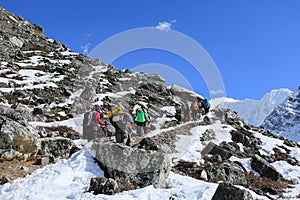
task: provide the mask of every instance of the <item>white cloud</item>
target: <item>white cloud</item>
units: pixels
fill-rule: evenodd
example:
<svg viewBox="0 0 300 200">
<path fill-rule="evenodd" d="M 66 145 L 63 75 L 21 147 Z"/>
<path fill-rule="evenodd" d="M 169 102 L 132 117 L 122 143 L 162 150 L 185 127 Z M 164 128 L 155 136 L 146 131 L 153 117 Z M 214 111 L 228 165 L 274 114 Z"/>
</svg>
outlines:
<svg viewBox="0 0 300 200">
<path fill-rule="evenodd" d="M 224 90 L 219 89 L 217 90 L 210 90 L 210 94 L 213 95 L 224 95 L 225 94 Z"/>
<path fill-rule="evenodd" d="M 95 35 L 95 33 L 93 32 L 89 33 L 86 33 L 85 36 L 87 37 L 91 37 Z"/>
<path fill-rule="evenodd" d="M 169 31 L 171 30 L 173 25 L 176 21 L 177 20 L 172 20 L 171 22 L 167 22 L 165 21 L 159 22 L 157 26 L 155 28 L 160 30 L 163 31 Z"/>
<path fill-rule="evenodd" d="M 91 43 L 87 43 L 85 44 L 80 46 L 83 54 L 86 55 L 89 53 L 89 48 L 91 45 Z"/>
</svg>

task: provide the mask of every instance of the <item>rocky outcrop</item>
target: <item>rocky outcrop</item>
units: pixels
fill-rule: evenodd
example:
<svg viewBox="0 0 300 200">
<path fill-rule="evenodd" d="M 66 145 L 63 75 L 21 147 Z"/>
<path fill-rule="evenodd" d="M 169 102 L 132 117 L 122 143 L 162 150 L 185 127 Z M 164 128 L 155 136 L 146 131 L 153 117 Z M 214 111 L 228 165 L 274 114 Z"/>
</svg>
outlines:
<svg viewBox="0 0 300 200">
<path fill-rule="evenodd" d="M 76 136 L 76 133 L 72 133 L 70 129 L 62 127 L 62 131 L 59 131 L 59 128 L 46 128 L 47 132 L 44 128 L 36 128 L 29 124 L 29 120 L 31 120 L 31 115 L 28 111 L 12 109 L 4 106 L 0 106 L 1 129 L 0 132 L 0 156 L 1 160 L 11 160 L 15 158 L 22 158 L 26 159 L 30 157 L 34 157 L 38 155 L 42 156 L 46 156 L 50 158 L 50 161 L 53 161 L 59 158 L 67 158 L 73 153 L 72 149 L 74 145 L 72 139 L 79 139 L 79 135 Z"/>
<path fill-rule="evenodd" d="M 90 185 L 88 191 L 89 192 L 93 193 L 95 195 L 99 194 L 103 194 L 112 195 L 117 193 L 120 192 L 120 189 L 118 184 L 114 179 L 102 177 L 95 177 L 90 180 Z"/>
<path fill-rule="evenodd" d="M 252 158 L 251 163 L 251 168 L 258 172 L 261 176 L 269 178 L 274 181 L 277 181 L 284 177 L 271 165 L 265 160 L 261 157 L 257 155 L 256 155 Z"/>
<path fill-rule="evenodd" d="M 117 181 L 121 190 L 141 188 L 146 186 L 151 185 L 158 188 L 162 188 L 166 187 L 166 182 L 170 169 L 170 162 L 168 157 L 164 152 L 132 148 L 121 144 L 107 142 L 105 143 L 96 145 L 95 149 L 96 151 L 96 158 L 99 163 L 100 167 L 104 170 L 106 178 L 112 178 Z"/>
<path fill-rule="evenodd" d="M 37 141 L 39 137 L 38 131 L 28 123 L 28 119 L 25 111 L 17 110 L 12 109 L 4 106 L 0 106 L 0 113 L 1 125 L 0 136 L 1 134 L 0 141 L 0 149 L 2 149 L 2 153 L 1 157 L 4 159 L 11 159 L 15 156 L 21 154 L 27 157 L 35 154 L 37 147 Z M 14 151 L 20 152 L 18 154 Z"/>
<path fill-rule="evenodd" d="M 212 164 L 208 163 L 204 165 L 205 172 L 207 173 L 208 180 L 212 180 L 211 181 L 215 180 L 224 181 L 224 182 L 239 185 L 246 185 L 247 183 L 247 179 L 246 175 L 245 170 L 242 166 L 236 163 L 226 161 L 228 162 L 218 163 L 216 162 Z"/>
<path fill-rule="evenodd" d="M 53 138 L 43 138 L 38 141 L 39 142 L 37 155 L 44 157 L 49 157 L 49 161 L 51 162 L 55 161 L 59 158 L 69 158 L 72 153 L 72 149 L 74 145 L 73 141 L 71 139 L 60 137 L 57 137 Z"/>
<path fill-rule="evenodd" d="M 253 197 L 250 192 L 247 191 L 236 187 L 231 184 L 225 183 L 220 183 L 215 193 L 212 198 L 212 200 L 253 200 Z"/>
<path fill-rule="evenodd" d="M 222 160 L 220 160 L 214 159 L 216 160 L 211 160 L 202 165 L 200 165 L 194 162 L 180 161 L 175 165 L 171 168 L 174 172 L 178 173 L 198 179 L 202 180 L 206 180 L 212 182 L 219 181 L 223 181 L 226 183 L 236 184 L 241 185 L 245 185 L 248 183 L 246 173 L 245 174 L 245 169 L 240 165 L 236 163 L 225 161 L 227 162 L 222 162 Z"/>
<path fill-rule="evenodd" d="M 200 95 L 190 90 L 189 90 L 177 85 L 172 85 L 170 89 L 173 93 L 174 94 L 182 99 L 189 100 L 187 101 L 193 102 L 197 100 L 198 99 L 203 99 L 205 98 Z"/>
</svg>

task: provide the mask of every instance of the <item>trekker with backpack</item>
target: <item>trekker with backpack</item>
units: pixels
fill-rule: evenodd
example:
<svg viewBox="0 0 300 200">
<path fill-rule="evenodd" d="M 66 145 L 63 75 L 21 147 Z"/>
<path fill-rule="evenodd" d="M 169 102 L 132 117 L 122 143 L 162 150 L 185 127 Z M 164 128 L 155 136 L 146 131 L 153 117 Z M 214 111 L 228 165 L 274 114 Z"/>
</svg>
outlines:
<svg viewBox="0 0 300 200">
<path fill-rule="evenodd" d="M 83 139 L 87 139 L 89 141 L 94 140 L 97 138 L 98 134 L 103 134 L 105 135 L 102 129 L 103 128 L 106 126 L 106 122 L 102 121 L 101 119 L 101 115 L 100 106 L 97 104 L 93 106 L 92 110 L 87 112 L 84 114 L 83 125 Z"/>
<path fill-rule="evenodd" d="M 204 116 L 205 110 L 204 112 L 204 107 L 201 99 L 199 99 L 197 100 L 198 110 L 198 114 L 199 120 L 203 114 Z"/>
<path fill-rule="evenodd" d="M 198 107 L 197 103 L 193 102 L 192 101 L 191 105 L 190 109 L 191 107 L 192 116 L 193 120 L 196 120 L 197 118 L 198 111 Z"/>
<path fill-rule="evenodd" d="M 208 113 L 210 108 L 210 104 L 207 99 L 204 99 L 203 103 L 203 107 L 206 115 Z"/>
<path fill-rule="evenodd" d="M 108 117 L 109 117 L 112 124 L 115 128 L 116 132 L 115 133 L 115 138 L 117 143 L 120 143 L 125 144 L 129 146 L 130 140 L 129 135 L 128 124 L 128 120 L 126 116 L 125 118 L 125 114 L 124 109 L 120 103 L 118 106 L 113 108 L 112 110 L 108 112 Z"/>
<path fill-rule="evenodd" d="M 147 111 L 146 107 L 143 105 L 141 105 L 138 109 L 137 107 L 135 114 L 136 114 L 135 121 L 137 125 L 137 134 L 138 136 L 142 136 L 142 135 L 147 133 L 147 129 L 146 125 L 147 121 L 148 123 L 150 122 L 150 118 Z"/>
<path fill-rule="evenodd" d="M 126 145 L 130 146 L 131 138 L 132 138 L 133 126 L 134 121 L 132 116 L 128 111 L 127 109 L 124 109 L 124 119 L 123 119 L 127 125 L 128 135 L 128 139 L 126 143 Z"/>
<path fill-rule="evenodd" d="M 182 105 L 181 107 L 183 115 L 183 122 L 185 122 L 189 121 L 190 115 L 189 117 L 190 113 L 189 106 L 187 101 L 185 100 Z"/>
</svg>

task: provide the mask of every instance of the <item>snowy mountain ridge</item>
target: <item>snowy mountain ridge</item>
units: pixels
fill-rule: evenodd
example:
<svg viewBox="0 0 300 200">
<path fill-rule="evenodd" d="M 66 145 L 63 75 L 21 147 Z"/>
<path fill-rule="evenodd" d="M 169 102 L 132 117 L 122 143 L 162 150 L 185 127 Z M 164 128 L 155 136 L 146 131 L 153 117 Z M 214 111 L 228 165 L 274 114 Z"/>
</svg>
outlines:
<svg viewBox="0 0 300 200">
<path fill-rule="evenodd" d="M 284 101 L 270 113 L 264 121 L 262 125 L 270 131 L 274 133 L 285 137 L 297 142 L 300 142 L 300 86 L 297 90 Z"/>
<path fill-rule="evenodd" d="M 281 103 L 290 95 L 293 93 L 289 89 L 283 88 L 281 89 L 273 90 L 263 96 L 263 98 L 259 100 L 247 99 L 243 100 L 227 99 L 227 98 L 222 100 L 219 104 L 219 106 L 230 109 L 237 112 L 246 122 L 256 126 L 260 126 L 268 115 Z M 212 100 L 215 101 L 219 101 L 221 100 Z"/>
</svg>

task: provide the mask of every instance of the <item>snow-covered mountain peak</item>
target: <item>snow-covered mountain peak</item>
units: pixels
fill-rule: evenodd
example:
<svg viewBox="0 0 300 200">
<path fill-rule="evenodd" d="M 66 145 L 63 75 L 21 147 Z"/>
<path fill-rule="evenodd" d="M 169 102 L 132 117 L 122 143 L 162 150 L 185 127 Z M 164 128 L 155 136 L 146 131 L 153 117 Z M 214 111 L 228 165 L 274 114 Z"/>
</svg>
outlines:
<svg viewBox="0 0 300 200">
<path fill-rule="evenodd" d="M 230 99 L 226 102 L 226 98 L 224 103 L 220 103 L 219 106 L 230 109 L 237 112 L 245 121 L 249 123 L 254 125 L 259 126 L 263 123 L 264 120 L 274 109 L 276 107 L 290 95 L 293 93 L 289 89 L 283 88 L 281 89 L 273 90 L 263 96 L 263 98 L 259 100 L 248 99 L 240 100 L 236 100 Z"/>
<path fill-rule="evenodd" d="M 292 91 L 286 88 L 282 88 L 280 89 L 272 90 L 268 93 L 264 95 L 264 97 L 259 101 L 265 102 L 269 102 L 272 106 L 276 105 L 274 106 L 278 105 L 278 102 L 281 102 L 287 98 L 287 96 L 291 95 L 292 93 Z"/>
<path fill-rule="evenodd" d="M 299 136 L 300 130 L 300 87 L 284 101 L 277 107 L 276 107 L 271 114 L 267 117 L 263 123 L 263 126 L 274 133 L 275 133 L 288 138 L 294 141 L 300 142 L 300 134 Z"/>
</svg>

